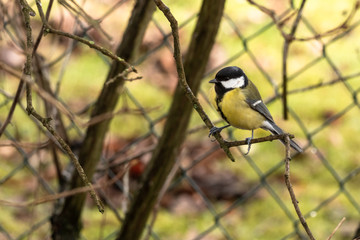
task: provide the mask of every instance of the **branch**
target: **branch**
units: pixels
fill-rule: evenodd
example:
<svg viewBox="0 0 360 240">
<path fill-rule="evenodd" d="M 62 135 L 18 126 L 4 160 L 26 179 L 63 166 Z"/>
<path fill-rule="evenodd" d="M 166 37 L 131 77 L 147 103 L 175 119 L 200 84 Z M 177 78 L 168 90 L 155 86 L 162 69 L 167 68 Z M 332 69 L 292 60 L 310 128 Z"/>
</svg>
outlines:
<svg viewBox="0 0 360 240">
<path fill-rule="evenodd" d="M 107 39 L 111 41 L 112 39 L 112 37 L 100 26 L 101 20 L 102 19 L 97 20 L 93 19 L 83 8 L 73 0 L 70 0 L 71 3 L 75 5 L 75 7 L 71 6 L 68 1 L 63 0 L 59 0 L 58 2 L 71 12 L 72 10 L 73 14 L 78 15 L 84 18 L 84 19 L 90 26 L 90 28 L 94 28 L 95 29 L 99 32 L 103 34 Z M 76 7 L 77 9 L 74 8 Z"/>
<path fill-rule="evenodd" d="M 330 235 L 327 239 L 328 240 L 330 240 L 336 232 L 346 219 L 344 216 L 341 220 Z"/>
<path fill-rule="evenodd" d="M 298 26 L 301 18 L 302 16 L 302 12 L 306 2 L 306 0 L 302 0 L 298 13 L 294 22 L 291 29 L 290 34 L 287 35 L 287 37 L 284 37 L 283 56 L 282 61 L 282 68 L 283 88 L 282 98 L 283 108 L 283 116 L 285 120 L 288 118 L 287 95 L 287 84 L 288 80 L 287 71 L 287 61 L 289 49 L 291 43 L 294 39 L 295 33 Z"/>
<path fill-rule="evenodd" d="M 330 86 L 335 84 L 339 82 L 344 82 L 356 77 L 360 76 L 360 72 L 358 72 L 350 75 L 336 78 L 329 81 L 325 82 L 320 81 L 319 83 L 313 84 L 305 87 L 299 88 L 289 91 L 288 90 L 288 94 L 301 93 L 305 92 L 319 88 L 326 86 Z"/>
<path fill-rule="evenodd" d="M 49 202 L 52 202 L 62 198 L 72 196 L 90 191 L 93 189 L 103 189 L 108 186 L 112 185 L 122 177 L 123 173 L 123 172 L 119 171 L 112 179 L 103 183 L 98 183 L 94 185 L 90 186 L 86 186 L 77 188 L 51 195 L 46 195 L 37 199 L 24 202 L 16 202 L 5 200 L 1 200 L 0 198 L 0 205 L 7 206 L 24 208 L 25 207 L 31 207 Z"/>
<path fill-rule="evenodd" d="M 59 135 L 50 124 L 51 118 L 44 118 L 37 113 L 32 104 L 31 84 L 28 82 L 31 82 L 32 51 L 34 47 L 32 39 L 32 30 L 30 24 L 30 19 L 31 11 L 25 6 L 28 6 L 26 0 L 19 0 L 22 7 L 23 13 L 23 19 L 25 24 L 26 36 L 26 46 L 25 50 L 26 56 L 26 60 L 23 72 L 23 78 L 21 82 L 26 82 L 26 91 L 27 107 L 26 109 L 29 115 L 31 115 L 37 119 L 55 138 L 68 155 L 76 168 L 82 180 L 90 189 L 89 191 L 91 196 L 97 205 L 100 212 L 103 212 L 104 210 L 103 204 L 95 192 L 92 185 L 89 181 L 86 175 L 77 158 L 70 148 L 66 143 Z"/>
<path fill-rule="evenodd" d="M 344 21 L 344 22 L 340 24 L 340 25 L 323 33 L 315 34 L 314 36 L 305 38 L 294 38 L 294 40 L 301 41 L 306 41 L 323 38 L 326 37 L 333 35 L 340 34 L 347 30 L 349 28 L 349 24 L 353 19 L 357 10 L 360 8 L 360 0 L 357 0 L 352 10 L 348 16 Z"/>
<path fill-rule="evenodd" d="M 170 10 L 161 0 L 153 0 L 157 6 L 163 13 L 170 23 L 174 40 L 174 56 L 176 64 L 179 80 L 179 82 L 183 88 L 186 96 L 190 100 L 193 105 L 193 107 L 198 113 L 201 118 L 208 128 L 209 130 L 214 126 L 213 124 L 203 109 L 197 98 L 193 93 L 186 80 L 185 74 L 183 66 L 180 45 L 177 20 L 175 19 Z M 235 160 L 227 145 L 226 145 L 224 140 L 218 132 L 214 136 L 220 145 L 231 161 L 235 161 Z"/>
<path fill-rule="evenodd" d="M 42 88 L 36 84 L 28 77 L 22 76 L 17 72 L 0 61 L 0 68 L 12 75 L 20 79 L 20 83 L 26 83 L 34 91 L 46 102 L 50 104 L 56 108 L 60 112 L 67 116 L 71 121 L 84 128 L 89 126 L 94 125 L 103 121 L 111 119 L 116 116 L 120 114 L 143 114 L 137 109 L 121 109 L 115 112 L 107 112 L 96 116 L 90 119 L 85 121 L 77 116 L 77 114 L 81 114 L 83 111 L 75 114 L 68 109 L 64 104 L 60 102 L 53 96 Z M 159 108 L 156 105 L 155 107 L 144 109 L 146 112 L 150 112 Z M 131 81 L 141 78 L 137 77 L 138 78 L 126 79 L 125 80 Z M 5 129 L 5 122 L 1 127 L 1 129 Z M 12 107 L 10 111 L 12 115 Z"/>
<path fill-rule="evenodd" d="M 114 60 L 119 62 L 125 66 L 127 67 L 124 71 L 124 75 L 126 75 L 131 72 L 133 72 L 137 73 L 137 70 L 131 65 L 124 60 L 124 59 L 117 56 L 107 49 L 96 44 L 94 42 L 69 33 L 63 32 L 55 29 L 51 27 L 47 21 L 42 8 L 41 2 L 40 0 L 36 0 L 36 4 L 43 24 L 44 26 L 44 34 L 50 33 L 62 36 L 73 39 L 86 45 L 98 51 Z"/>
<path fill-rule="evenodd" d="M 271 135 L 264 137 L 251 139 L 250 143 L 251 144 L 264 142 L 269 141 L 277 140 L 277 139 L 286 141 L 285 140 L 287 137 L 292 138 L 294 138 L 294 135 L 293 135 L 285 133 L 284 134 L 278 135 Z M 246 141 L 248 140 L 243 140 L 239 141 L 234 141 L 232 142 L 224 141 L 225 145 L 230 148 L 233 147 L 243 145 L 248 145 L 249 143 Z"/>
<path fill-rule="evenodd" d="M 277 18 L 275 12 L 272 10 L 255 2 L 252 0 L 247 0 L 249 4 L 253 5 L 256 7 L 261 11 L 270 17 L 273 21 L 280 32 L 281 34 L 285 39 L 288 38 L 288 34 L 287 33 L 283 31 L 283 27 L 284 23 L 290 19 L 293 15 L 293 13 L 289 14 L 291 15 L 282 20 Z"/>
<path fill-rule="evenodd" d="M 309 227 L 308 226 L 306 221 L 300 210 L 292 185 L 290 181 L 290 162 L 291 158 L 290 149 L 290 138 L 288 134 L 287 136 L 285 136 L 286 149 L 285 166 L 285 175 L 284 173 L 285 178 L 285 182 L 287 187 L 293 204 L 296 212 L 300 221 L 308 235 L 311 240 L 315 240 Z"/>
<path fill-rule="evenodd" d="M 0 129 L 0 138 L 1 136 L 5 130 L 8 124 L 10 123 L 14 112 L 17 104 L 21 95 L 24 85 L 24 81 L 20 81 L 14 98 L 13 102 L 11 106 L 8 114 L 5 120 Z"/>
<path fill-rule="evenodd" d="M 0 137 L 5 130 L 7 126 L 10 122 L 11 120 L 17 104 L 20 98 L 22 91 L 24 87 L 24 81 L 21 81 L 18 86 L 13 102 L 10 108 L 10 110 L 3 124 L 0 129 Z M 25 0 L 20 0 L 19 2 L 24 18 L 28 19 L 25 23 L 26 28 L 30 28 L 30 16 L 35 16 L 35 12 L 34 11 L 28 4 Z M 24 78 L 27 73 L 26 72 L 26 71 L 30 71 L 30 66 L 26 66 L 26 63 L 25 66 L 23 70 L 23 74 Z M 28 32 L 27 30 L 27 39 L 29 39 Z M 31 36 L 31 30 L 30 32 L 30 38 Z M 27 52 L 27 56 L 29 55 Z M 28 44 L 28 43 L 29 42 L 25 43 Z M 31 54 L 30 57 L 31 59 Z"/>
<path fill-rule="evenodd" d="M 84 184 L 89 188 L 89 191 L 90 195 L 95 202 L 97 206 L 99 211 L 102 213 L 104 212 L 104 207 L 102 202 L 94 190 L 94 189 L 91 183 L 88 179 L 86 174 L 85 173 L 76 156 L 72 151 L 68 144 L 66 143 L 54 129 L 50 124 L 51 118 L 44 118 L 38 114 L 30 103 L 29 99 L 28 101 L 28 105 L 27 110 L 29 115 L 31 115 L 41 122 L 46 129 L 52 134 L 60 145 L 70 158 Z"/>
<path fill-rule="evenodd" d="M 270 17 L 280 32 L 282 36 L 286 39 L 287 38 L 291 39 L 293 41 L 308 41 L 316 39 L 319 39 L 333 35 L 340 34 L 344 32 L 349 27 L 349 23 L 353 20 L 356 12 L 360 7 L 360 0 L 356 1 L 354 6 L 348 16 L 342 23 L 335 27 L 322 33 L 319 33 L 309 37 L 298 38 L 293 35 L 286 33 L 283 29 L 284 24 L 293 16 L 295 12 L 290 13 L 290 15 L 286 16 L 283 18 L 279 18 L 276 16 L 274 11 L 264 6 L 257 3 L 252 0 L 247 0 L 249 4 L 253 5 L 259 9 L 261 11 Z M 299 12 L 301 8 L 302 7 L 300 7 Z"/>
</svg>

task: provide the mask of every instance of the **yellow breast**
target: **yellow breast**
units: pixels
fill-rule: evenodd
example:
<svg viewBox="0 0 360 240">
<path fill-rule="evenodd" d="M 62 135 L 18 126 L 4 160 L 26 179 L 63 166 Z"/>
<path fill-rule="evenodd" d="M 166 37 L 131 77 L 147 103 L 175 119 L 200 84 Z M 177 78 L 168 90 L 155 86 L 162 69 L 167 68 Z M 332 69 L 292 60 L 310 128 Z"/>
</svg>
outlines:
<svg viewBox="0 0 360 240">
<path fill-rule="evenodd" d="M 229 124 L 237 128 L 250 130 L 254 129 L 259 128 L 265 119 L 266 118 L 256 111 L 250 108 L 248 104 L 245 101 L 245 95 L 241 91 L 241 89 L 235 89 L 225 93 L 222 100 L 218 105 L 225 117 Z M 216 103 L 216 95 L 214 87 L 210 91 L 209 95 L 211 102 L 215 109 L 219 109 Z"/>
</svg>

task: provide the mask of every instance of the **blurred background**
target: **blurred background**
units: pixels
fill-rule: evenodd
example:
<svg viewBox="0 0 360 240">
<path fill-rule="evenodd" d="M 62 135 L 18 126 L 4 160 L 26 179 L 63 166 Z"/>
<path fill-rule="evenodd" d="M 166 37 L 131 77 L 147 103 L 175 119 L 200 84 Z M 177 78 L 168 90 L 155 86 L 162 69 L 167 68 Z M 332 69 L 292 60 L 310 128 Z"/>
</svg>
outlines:
<svg viewBox="0 0 360 240">
<path fill-rule="evenodd" d="M 358 101 L 360 88 L 360 28 L 359 1 L 306 1 L 295 35 L 295 40 L 290 43 L 287 58 L 283 59 L 285 42 L 283 32 L 290 33 L 301 1 L 284 0 L 256 1 L 234 0 L 226 2 L 220 25 L 197 96 L 205 111 L 217 127 L 226 124 L 208 103 L 207 92 L 211 86 L 208 82 L 224 66 L 235 65 L 241 67 L 258 88 L 276 123 L 284 130 L 295 135 L 295 139 L 304 149 L 304 153 L 293 156 L 291 163 L 291 180 L 300 207 L 314 236 L 319 239 L 327 238 L 343 217 L 347 218 L 334 235 L 334 239 L 353 239 L 360 230 L 360 175 L 360 106 Z M 208 129 L 197 113 L 193 111 L 185 140 L 182 144 L 164 190 L 149 220 L 143 238 L 151 239 L 307 239 L 296 214 L 284 181 L 284 146 L 278 141 L 253 144 L 250 154 L 245 156 L 246 146 L 231 149 L 236 162 L 229 160 L 214 139 L 208 137 Z M 81 214 L 81 239 L 115 239 L 134 195 L 141 185 L 141 179 L 163 132 L 168 113 L 177 85 L 177 73 L 173 55 L 173 43 L 170 24 L 157 8 L 152 16 L 136 54 L 131 61 L 139 73 L 131 73 L 118 91 L 119 97 L 102 145 L 101 157 L 95 168 L 92 180 L 93 184 L 105 184 L 97 191 L 105 204 L 105 213 L 101 215 L 89 196 Z M 68 157 L 41 123 L 27 114 L 25 93 L 18 103 L 11 121 L 0 138 L 0 239 L 51 239 L 51 218 L 63 202 L 59 192 L 68 191 L 74 169 Z M 62 122 L 64 135 L 73 152 L 78 155 L 88 127 L 96 123 L 90 121 L 95 102 L 105 85 L 112 61 L 101 53 L 73 39 L 53 34 L 48 34 L 42 38 L 37 51 L 41 71 L 53 96 L 68 112 L 62 111 L 37 93 L 33 92 L 33 105 L 42 116 L 50 116 Z M 124 35 L 135 1 L 108 0 L 94 1 L 85 0 L 54 2 L 48 23 L 56 29 L 82 37 L 115 52 Z M 24 44 L 25 34 L 18 2 L 1 0 L 0 63 L 0 125 L 4 123 L 15 95 L 25 61 Z M 185 58 L 203 1 L 195 0 L 171 1 L 164 1 L 179 23 L 181 48 Z M 244 140 L 252 133 L 230 127 L 220 133 L 226 140 Z M 43 26 L 34 1 L 28 1 L 37 14 L 30 19 L 34 42 Z M 284 61 L 287 67 L 287 107 L 288 119 L 284 120 L 283 99 Z M 33 66 L 33 79 L 43 92 L 46 88 L 38 82 L 39 76 Z M 255 130 L 255 137 L 268 136 L 267 131 Z M 49 2 L 43 1 L 43 10 L 47 9 Z M 263 9 L 272 10 L 274 19 Z"/>
</svg>

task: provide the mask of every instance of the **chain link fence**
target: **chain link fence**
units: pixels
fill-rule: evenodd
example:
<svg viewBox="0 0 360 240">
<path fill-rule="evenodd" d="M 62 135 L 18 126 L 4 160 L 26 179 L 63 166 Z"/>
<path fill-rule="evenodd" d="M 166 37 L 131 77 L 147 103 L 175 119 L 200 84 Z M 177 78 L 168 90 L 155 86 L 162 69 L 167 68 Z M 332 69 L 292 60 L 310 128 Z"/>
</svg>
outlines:
<svg viewBox="0 0 360 240">
<path fill-rule="evenodd" d="M 360 88 L 359 54 L 360 19 L 358 15 L 358 1 L 306 2 L 294 38 L 290 43 L 287 58 L 283 59 L 285 41 L 283 32 L 291 31 L 299 3 L 292 1 L 270 1 L 261 5 L 252 1 L 227 1 L 218 36 L 210 58 L 199 97 L 200 101 L 212 120 L 219 126 L 223 123 L 209 104 L 207 97 L 208 82 L 223 66 L 234 65 L 242 67 L 253 82 L 257 85 L 275 120 L 284 129 L 293 134 L 304 149 L 304 154 L 294 156 L 291 165 L 291 179 L 299 205 L 314 235 L 320 239 L 328 238 L 342 218 L 346 218 L 334 235 L 334 239 L 355 239 L 360 221 L 359 162 L 360 106 L 358 100 Z M 308 239 L 292 206 L 284 181 L 284 148 L 278 141 L 255 144 L 249 155 L 243 155 L 245 148 L 239 147 L 232 149 L 236 162 L 228 161 L 218 144 L 207 137 L 209 131 L 194 113 L 185 143 L 155 208 L 144 237 L 150 239 Z M 82 239 L 115 239 L 133 194 L 139 186 L 141 176 L 162 132 L 167 111 L 177 80 L 176 70 L 172 56 L 173 46 L 170 26 L 160 11 L 156 11 L 148 28 L 135 65 L 139 74 L 128 78 L 116 110 L 106 139 L 102 156 L 92 182 L 105 205 L 105 213 L 101 215 L 89 197 L 83 215 Z M 60 182 L 67 182 L 74 169 L 60 146 L 53 146 L 56 142 L 37 120 L 27 115 L 25 101 L 21 100 L 17 105 L 11 124 L 7 126 L 1 138 L 0 149 L 1 168 L 0 173 L 0 239 L 49 239 L 51 234 L 50 220 L 54 207 L 62 203 L 60 198 L 89 189 L 59 189 Z M 70 38 L 49 35 L 45 36 L 39 47 L 42 66 L 55 94 L 54 98 L 67 108 L 59 111 L 72 150 L 76 153 L 87 126 L 95 123 L 87 122 L 89 113 L 100 90 L 110 65 L 110 59 Z M 133 5 L 132 1 L 108 1 L 60 1 L 54 5 L 48 21 L 56 28 L 79 36 L 111 49 L 119 42 Z M 19 18 L 19 6 L 15 2 L 1 0 L 1 13 L 0 120 L 3 125 L 15 95 L 24 61 L 24 35 Z M 184 55 L 201 5 L 201 1 L 183 2 L 168 1 L 168 5 L 179 22 L 182 47 Z M 53 115 L 54 104 L 39 94 L 34 97 L 35 108 L 44 115 Z M 230 128 L 221 134 L 228 139 L 243 139 L 251 133 Z M 288 121 L 282 121 L 284 77 L 287 81 L 287 105 Z M 39 31 L 42 22 L 35 17 L 32 21 L 34 32 Z M 255 136 L 265 136 L 259 129 Z"/>
</svg>

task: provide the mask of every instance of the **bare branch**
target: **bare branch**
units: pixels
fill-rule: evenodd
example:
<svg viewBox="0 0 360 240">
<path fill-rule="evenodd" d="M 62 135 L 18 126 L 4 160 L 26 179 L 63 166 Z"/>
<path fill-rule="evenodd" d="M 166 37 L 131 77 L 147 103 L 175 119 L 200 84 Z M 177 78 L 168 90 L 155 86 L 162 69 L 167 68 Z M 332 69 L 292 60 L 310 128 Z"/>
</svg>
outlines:
<svg viewBox="0 0 360 240">
<path fill-rule="evenodd" d="M 81 178 L 85 184 L 90 188 L 89 192 L 98 207 L 99 211 L 101 212 L 105 211 L 103 205 L 100 199 L 97 195 L 87 177 L 76 156 L 71 149 L 67 144 L 54 129 L 50 124 L 51 119 L 43 117 L 37 113 L 32 104 L 31 78 L 32 54 L 34 45 L 32 39 L 32 29 L 30 23 L 30 10 L 25 7 L 23 7 L 23 18 L 25 23 L 26 37 L 26 60 L 24 69 L 23 74 L 23 79 L 21 82 L 26 82 L 26 91 L 27 107 L 26 109 L 29 115 L 31 115 L 37 119 L 55 138 L 68 155 L 78 172 Z M 19 0 L 21 6 L 27 6 L 26 0 Z"/>
<path fill-rule="evenodd" d="M 290 134 L 284 133 L 285 134 L 277 135 L 271 135 L 264 137 L 251 139 L 250 144 L 265 142 L 270 141 L 277 140 L 285 140 L 286 137 L 294 138 L 294 136 Z M 242 145 L 247 145 L 250 143 L 246 141 L 248 140 L 243 140 L 239 141 L 235 141 L 231 142 L 225 141 L 226 146 L 230 147 L 228 148 Z"/>
<path fill-rule="evenodd" d="M 175 19 L 170 10 L 162 1 L 158 0 L 154 0 L 159 9 L 163 12 L 165 16 L 171 24 L 172 33 L 174 40 L 174 56 L 176 63 L 177 70 L 180 84 L 183 88 L 186 95 L 193 105 L 193 107 L 198 113 L 201 118 L 209 129 L 215 126 L 213 124 L 203 109 L 197 98 L 193 93 L 186 80 L 185 73 L 183 67 L 180 45 L 177 20 Z M 235 160 L 227 145 L 226 145 L 224 140 L 218 132 L 214 136 L 220 145 L 231 161 L 235 161 Z"/>
<path fill-rule="evenodd" d="M 73 189 L 56 194 L 44 196 L 38 199 L 24 202 L 17 202 L 5 200 L 0 200 L 0 205 L 7 206 L 24 208 L 25 207 L 31 207 L 49 202 L 52 202 L 57 200 L 63 198 L 71 196 L 82 193 L 88 192 L 95 189 L 102 189 L 107 186 L 109 186 L 113 184 L 121 178 L 123 174 L 123 172 L 119 172 L 118 174 L 108 181 L 104 183 L 100 183 L 90 186 L 86 186 Z"/>
<path fill-rule="evenodd" d="M 290 20 L 294 15 L 296 11 L 293 12 L 281 19 L 277 17 L 274 11 L 264 6 L 259 4 L 252 0 L 247 0 L 248 2 L 256 7 L 261 11 L 270 17 L 280 32 L 284 39 L 291 39 L 291 41 L 308 41 L 316 39 L 320 39 L 322 38 L 341 34 L 349 28 L 349 24 L 354 18 L 356 12 L 360 7 L 360 0 L 357 0 L 353 8 L 347 17 L 342 23 L 335 27 L 322 33 L 319 33 L 309 37 L 305 37 L 299 38 L 290 33 L 290 34 L 286 33 L 283 29 L 284 23 Z M 295 25 L 291 28 L 294 29 L 294 26 L 298 24 L 301 18 L 301 15 L 298 19 L 299 14 L 297 14 L 297 20 L 294 21 Z M 301 6 L 298 12 L 303 8 Z"/>
<path fill-rule="evenodd" d="M 338 35 L 341 34 L 349 28 L 350 21 L 351 22 L 354 18 L 355 14 L 358 10 L 360 6 L 360 0 L 357 0 L 353 8 L 348 16 L 344 21 L 344 22 L 333 28 L 323 33 L 315 34 L 314 36 L 302 38 L 296 38 L 293 40 L 300 41 L 307 41 L 311 40 L 318 39 L 334 35 Z"/>
<path fill-rule="evenodd" d="M 346 219 L 344 216 L 341 220 L 330 235 L 327 239 L 328 240 L 330 240 L 333 236 L 343 223 Z"/>
<path fill-rule="evenodd" d="M 86 45 L 98 51 L 114 60 L 119 62 L 125 66 L 127 67 L 124 71 L 125 72 L 124 76 L 128 73 L 133 72 L 137 73 L 137 70 L 123 59 L 117 56 L 113 53 L 107 49 L 98 45 L 93 41 L 88 40 L 75 35 L 57 30 L 51 27 L 47 21 L 44 14 L 40 0 L 36 0 L 36 4 L 43 24 L 44 26 L 44 32 L 45 34 L 50 33 L 62 36 L 73 39 Z"/>
<path fill-rule="evenodd" d="M 315 240 L 309 227 L 308 226 L 306 221 L 299 207 L 292 185 L 290 181 L 290 163 L 291 159 L 290 148 L 290 138 L 289 136 L 285 136 L 286 149 L 285 166 L 285 175 L 284 173 L 285 178 L 285 182 L 287 187 L 293 204 L 296 212 L 300 221 L 308 235 L 311 240 Z"/>
<path fill-rule="evenodd" d="M 296 30 L 302 16 L 302 12 L 306 2 L 306 0 L 302 0 L 298 13 L 294 22 L 293 23 L 290 34 L 286 35 L 288 36 L 284 38 L 283 52 L 282 61 L 282 72 L 283 90 L 282 94 L 283 112 L 283 117 L 284 119 L 288 119 L 287 94 L 288 95 L 287 91 L 288 76 L 287 69 L 287 65 L 288 61 L 287 61 L 289 49 L 290 45 L 294 38 Z"/>
</svg>

